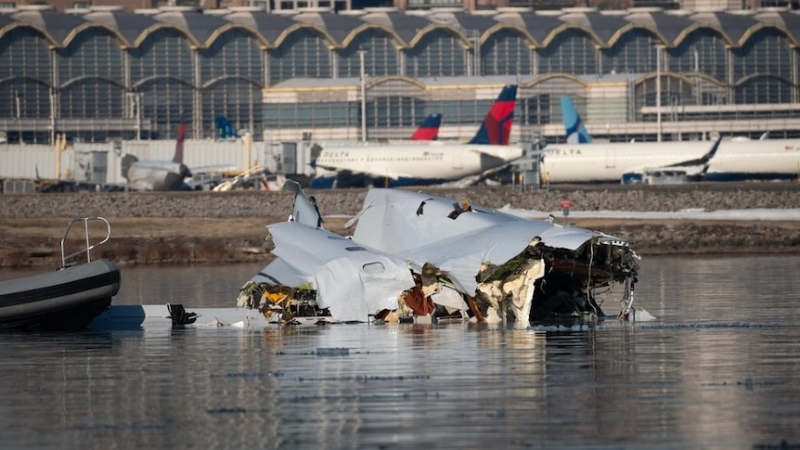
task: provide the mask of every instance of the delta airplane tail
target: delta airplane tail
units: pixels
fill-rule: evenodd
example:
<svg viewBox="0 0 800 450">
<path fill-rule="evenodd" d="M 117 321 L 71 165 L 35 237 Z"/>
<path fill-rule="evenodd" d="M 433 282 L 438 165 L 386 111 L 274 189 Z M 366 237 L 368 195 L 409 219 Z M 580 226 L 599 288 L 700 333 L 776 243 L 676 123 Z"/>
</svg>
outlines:
<svg viewBox="0 0 800 450">
<path fill-rule="evenodd" d="M 490 109 L 475 136 L 467 143 L 471 144 L 492 145 L 508 145 L 512 125 L 516 99 L 517 89 L 517 85 L 506 85 Z"/>
<path fill-rule="evenodd" d="M 175 153 L 172 162 L 183 164 L 184 145 L 186 133 L 186 125 L 182 119 L 178 127 Z"/>
<path fill-rule="evenodd" d="M 424 120 L 413 134 L 410 140 L 423 141 L 428 141 L 437 140 L 442 117 L 442 114 L 429 114 Z"/>
<path fill-rule="evenodd" d="M 561 100 L 562 113 L 566 134 L 567 143 L 575 144 L 580 143 L 591 143 L 592 139 L 570 97 L 564 95 Z"/>
</svg>

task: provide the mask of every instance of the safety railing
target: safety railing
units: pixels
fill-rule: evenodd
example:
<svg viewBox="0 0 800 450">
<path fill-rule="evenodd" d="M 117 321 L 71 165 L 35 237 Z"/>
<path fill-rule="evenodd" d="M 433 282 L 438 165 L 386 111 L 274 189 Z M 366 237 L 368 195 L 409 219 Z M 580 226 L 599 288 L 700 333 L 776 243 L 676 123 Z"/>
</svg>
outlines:
<svg viewBox="0 0 800 450">
<path fill-rule="evenodd" d="M 88 217 L 72 219 L 67 226 L 64 235 L 61 240 L 62 268 L 67 267 L 67 261 L 80 255 L 86 252 L 87 258 L 87 262 L 91 262 L 91 250 L 105 243 L 110 239 L 111 227 L 109 222 L 105 218 L 97 216 L 99 217 Z M 76 251 L 68 255 L 65 255 L 65 243 L 71 228 L 76 222 L 84 222 L 84 230 L 86 247 Z M 89 221 L 101 221 L 105 223 L 106 227 L 106 237 L 101 241 L 94 244 L 90 243 L 89 230 Z"/>
</svg>

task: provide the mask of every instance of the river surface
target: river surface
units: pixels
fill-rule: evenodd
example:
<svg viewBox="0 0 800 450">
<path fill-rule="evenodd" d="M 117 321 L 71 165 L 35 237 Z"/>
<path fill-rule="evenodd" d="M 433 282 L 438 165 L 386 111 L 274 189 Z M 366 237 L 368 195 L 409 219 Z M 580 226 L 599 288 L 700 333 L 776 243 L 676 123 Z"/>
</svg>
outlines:
<svg viewBox="0 0 800 450">
<path fill-rule="evenodd" d="M 523 331 L 470 324 L 410 325 L 338 325 L 257 329 L 201 328 L 64 333 L 3 333 L 0 348 L 0 448 L 390 448 L 745 449 L 800 449 L 800 256 L 760 257 L 694 257 L 644 258 L 635 297 L 658 320 L 633 324 L 607 319 L 593 326 L 563 328 L 535 326 Z M 188 308 L 234 306 L 238 288 L 259 269 L 260 265 L 123 268 L 122 290 L 113 303 L 182 303 Z M 603 303 L 606 313 L 615 313 L 615 302 Z M 21 275 L 7 270 L 0 278 Z"/>
</svg>

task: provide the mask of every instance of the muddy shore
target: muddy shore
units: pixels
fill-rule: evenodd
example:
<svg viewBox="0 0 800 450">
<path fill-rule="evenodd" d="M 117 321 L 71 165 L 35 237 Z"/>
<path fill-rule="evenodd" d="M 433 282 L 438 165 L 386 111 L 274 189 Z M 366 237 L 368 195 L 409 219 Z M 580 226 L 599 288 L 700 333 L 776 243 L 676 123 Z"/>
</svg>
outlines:
<svg viewBox="0 0 800 450">
<path fill-rule="evenodd" d="M 153 193 L 92 193 L 0 195 L 0 267 L 57 267 L 60 263 L 60 241 L 69 218 L 97 215 L 107 218 L 112 226 L 111 240 L 92 253 L 93 257 L 108 257 L 121 265 L 268 262 L 271 258 L 265 225 L 287 219 L 293 198 L 290 194 L 244 191 L 224 193 L 195 192 Z M 563 186 L 544 191 L 520 192 L 510 186 L 448 189 L 423 188 L 425 192 L 458 199 L 467 198 L 474 204 L 497 208 L 505 207 L 556 212 L 559 200 L 566 197 L 574 202 L 573 210 L 677 211 L 690 208 L 702 208 L 707 210 L 800 208 L 800 186 L 794 183 L 720 184 L 703 185 L 621 187 L 617 186 Z M 630 241 L 641 256 L 673 254 L 746 254 L 768 253 L 800 254 L 800 223 L 793 221 L 760 221 L 755 213 L 751 220 L 735 221 L 598 219 L 558 219 L 570 224 L 605 232 Z M 358 213 L 366 190 L 311 191 L 326 218 L 326 229 L 342 234 L 349 233 L 342 228 L 348 217 Z M 82 233 L 75 228 L 68 239 L 67 252 L 82 242 Z M 102 236 L 105 230 L 92 228 L 92 236 Z"/>
</svg>

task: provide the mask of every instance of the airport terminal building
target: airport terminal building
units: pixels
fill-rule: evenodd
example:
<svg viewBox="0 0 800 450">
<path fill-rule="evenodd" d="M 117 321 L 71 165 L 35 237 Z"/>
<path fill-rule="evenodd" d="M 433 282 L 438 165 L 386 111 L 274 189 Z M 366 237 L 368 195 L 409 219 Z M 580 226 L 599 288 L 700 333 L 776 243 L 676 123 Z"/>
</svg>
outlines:
<svg viewBox="0 0 800 450">
<path fill-rule="evenodd" d="M 755 137 L 768 130 L 775 137 L 800 137 L 800 13 L 774 8 L 744 11 L 701 11 L 636 8 L 614 11 L 579 8 L 546 11 L 512 8 L 467 12 L 460 8 L 408 11 L 380 8 L 334 12 L 320 9 L 270 13 L 248 7 L 201 11 L 184 6 L 132 11 L 112 7 L 60 12 L 44 5 L 0 10 L 0 132 L 10 142 L 49 144 L 62 132 L 72 143 L 143 139 L 173 139 L 178 125 L 184 119 L 192 139 L 214 139 L 216 116 L 226 116 L 236 129 L 250 131 L 256 141 L 405 139 L 428 113 L 443 113 L 441 138 L 468 139 L 504 84 L 519 84 L 513 136 L 517 140 L 564 141 L 559 97 L 571 95 L 593 136 L 613 140 L 695 139 L 708 131 Z"/>
</svg>

